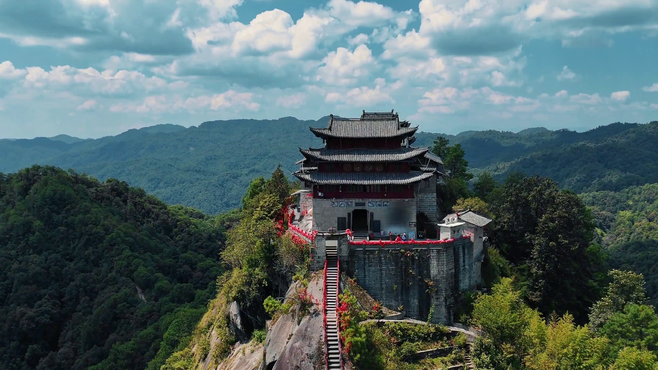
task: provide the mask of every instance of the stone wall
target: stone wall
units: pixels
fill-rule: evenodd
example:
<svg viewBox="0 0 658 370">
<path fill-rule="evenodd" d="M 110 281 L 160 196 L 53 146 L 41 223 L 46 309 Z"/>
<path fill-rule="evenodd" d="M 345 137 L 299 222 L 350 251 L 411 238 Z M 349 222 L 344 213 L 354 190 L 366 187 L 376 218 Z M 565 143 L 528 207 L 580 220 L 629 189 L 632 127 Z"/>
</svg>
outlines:
<svg viewBox="0 0 658 370">
<path fill-rule="evenodd" d="M 455 300 L 460 291 L 475 288 L 472 284 L 474 271 L 472 259 L 468 263 L 470 254 L 472 258 L 472 244 L 469 239 L 459 239 L 453 243 L 441 245 L 404 245 L 399 248 L 388 246 L 384 248 L 376 246 L 350 246 L 348 265 L 341 264 L 341 269 L 349 275 L 373 297 L 389 308 L 396 309 L 400 306 L 404 306 L 404 312 L 406 316 L 426 321 L 431 306 L 435 306 L 432 322 L 444 324 L 452 323 Z"/>
<path fill-rule="evenodd" d="M 347 235 L 343 233 L 338 233 L 333 235 L 321 234 L 317 234 L 314 243 L 311 244 L 311 271 L 316 271 L 323 270 L 326 257 L 326 240 L 330 239 L 338 241 L 338 255 L 341 266 L 341 270 L 347 265 L 349 257 L 349 248 Z"/>
<path fill-rule="evenodd" d="M 422 212 L 426 214 L 430 220 L 436 223 L 438 221 L 437 198 L 436 193 L 419 193 L 417 196 L 417 210 L 419 213 Z"/>
<path fill-rule="evenodd" d="M 380 221 L 381 229 L 387 236 L 389 231 L 396 234 L 415 232 L 415 228 L 409 226 L 409 222 L 416 222 L 416 199 L 319 199 L 315 198 L 313 201 L 313 225 L 316 230 L 321 231 L 326 231 L 332 228 L 338 230 L 337 221 L 338 217 L 347 217 L 348 213 L 358 209 L 365 209 L 369 212 L 373 212 L 373 218 Z M 356 206 L 357 203 L 365 204 L 365 206 Z M 370 216 L 368 216 L 368 221 L 370 224 Z M 368 206 L 369 203 L 376 206 Z"/>
</svg>

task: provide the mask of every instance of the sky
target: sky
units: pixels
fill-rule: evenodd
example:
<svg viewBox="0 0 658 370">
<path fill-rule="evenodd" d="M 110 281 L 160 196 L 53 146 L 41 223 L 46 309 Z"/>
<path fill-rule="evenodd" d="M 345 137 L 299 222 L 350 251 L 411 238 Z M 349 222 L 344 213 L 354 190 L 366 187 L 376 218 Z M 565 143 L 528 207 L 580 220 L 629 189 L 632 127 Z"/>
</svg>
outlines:
<svg viewBox="0 0 658 370">
<path fill-rule="evenodd" d="M 423 131 L 449 133 L 490 129 L 516 131 L 531 127 L 564 128 L 580 131 L 615 122 L 650 122 L 658 117 L 658 0 L 426 0 L 418 1 L 283 0 L 0 0 L 0 138 L 27 138 L 65 134 L 86 138 L 114 135 L 127 130 L 164 123 L 192 126 L 211 120 L 240 118 L 273 119 L 290 115 L 302 119 L 318 119 L 331 113 L 356 118 L 363 111 L 396 111 Z"/>
</svg>

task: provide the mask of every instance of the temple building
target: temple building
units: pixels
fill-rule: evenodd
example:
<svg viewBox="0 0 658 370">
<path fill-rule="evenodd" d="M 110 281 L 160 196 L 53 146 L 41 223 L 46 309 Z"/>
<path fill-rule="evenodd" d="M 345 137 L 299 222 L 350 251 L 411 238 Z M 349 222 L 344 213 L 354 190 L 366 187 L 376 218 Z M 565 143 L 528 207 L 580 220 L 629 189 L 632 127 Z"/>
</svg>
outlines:
<svg viewBox="0 0 658 370">
<path fill-rule="evenodd" d="M 456 305 L 463 293 L 477 289 L 481 283 L 481 266 L 486 249 L 484 229 L 491 220 L 469 211 L 448 215 L 439 215 L 437 189 L 445 174 L 442 160 L 426 148 L 413 146 L 418 128 L 403 120 L 394 111 L 383 113 L 368 113 L 364 111 L 360 118 L 351 119 L 331 116 L 326 128 L 311 128 L 312 132 L 324 142 L 321 148 L 299 149 L 304 158 L 297 163 L 301 167 L 294 174 L 305 186 L 293 194 L 294 206 L 290 213 L 289 232 L 311 244 L 311 271 L 325 270 L 325 286 L 332 295 L 337 291 L 330 286 L 338 280 L 341 272 L 352 278 L 374 298 L 390 309 L 401 311 L 401 316 L 424 320 L 430 315 L 432 322 L 446 324 L 453 322 Z M 333 308 L 335 300 L 327 302 Z"/>
<path fill-rule="evenodd" d="M 406 234 L 410 238 L 435 233 L 438 218 L 436 189 L 443 173 L 443 164 L 440 158 L 430 153 L 429 148 L 412 147 L 418 127 L 411 127 L 409 121 L 401 121 L 397 113 L 364 113 L 357 119 L 340 118 L 332 115 L 326 128 L 311 128 L 312 132 L 324 141 L 324 148 L 299 149 L 304 159 L 298 162 L 300 169 L 294 175 L 302 181 L 307 189 L 311 191 L 313 202 L 313 229 L 321 231 L 343 231 L 349 229 L 357 235 L 385 236 Z"/>
</svg>

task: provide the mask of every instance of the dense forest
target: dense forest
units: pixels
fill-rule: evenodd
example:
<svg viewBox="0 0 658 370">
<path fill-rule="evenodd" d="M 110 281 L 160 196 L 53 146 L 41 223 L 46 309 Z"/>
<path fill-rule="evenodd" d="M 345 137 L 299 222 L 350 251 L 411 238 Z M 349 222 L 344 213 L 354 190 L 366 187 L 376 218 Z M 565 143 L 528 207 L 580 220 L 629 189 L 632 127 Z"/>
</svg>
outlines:
<svg viewBox="0 0 658 370">
<path fill-rule="evenodd" d="M 612 267 L 630 270 L 644 274 L 647 284 L 646 289 L 653 305 L 658 307 L 658 184 L 648 184 L 643 186 L 631 187 L 618 192 L 605 191 L 582 194 L 581 197 L 591 209 L 597 225 L 597 241 L 602 245 L 609 256 L 609 262 Z"/>
<path fill-rule="evenodd" d="M 312 121 L 303 121 L 290 117 L 275 120 L 238 120 L 205 122 L 197 127 L 186 128 L 175 125 L 161 125 L 125 132 L 119 135 L 93 140 L 83 140 L 61 135 L 57 137 L 26 140 L 0 140 L 0 172 L 12 172 L 36 164 L 53 165 L 91 175 L 102 180 L 115 177 L 143 189 L 169 204 L 180 204 L 215 214 L 239 207 L 243 192 L 253 178 L 268 175 L 280 164 L 288 177 L 297 167 L 293 164 L 301 158 L 297 147 L 318 147 L 322 143 L 308 130 L 308 126 L 325 127 L 329 118 Z M 518 133 L 495 131 L 470 131 L 455 135 L 443 135 L 452 143 L 460 145 L 474 175 L 488 170 L 499 182 L 515 171 L 552 178 L 562 187 L 578 192 L 609 190 L 617 191 L 626 187 L 658 182 L 658 173 L 653 166 L 658 160 L 658 121 L 647 125 L 615 123 L 580 133 L 567 130 L 528 129 Z M 432 146 L 437 134 L 419 132 L 415 146 Z"/>
<path fill-rule="evenodd" d="M 132 186 L 139 187 L 169 204 L 182 204 L 210 214 L 219 214 L 239 207 L 241 197 L 253 178 L 270 175 L 279 163 L 288 176 L 296 169 L 294 164 L 300 157 L 298 147 L 318 146 L 322 143 L 309 132 L 309 126 L 325 126 L 327 121 L 303 121 L 288 117 L 275 120 L 238 120 L 206 122 L 196 127 L 186 128 L 174 125 L 162 125 L 124 132 L 120 135 L 91 140 L 76 141 L 65 137 L 53 139 L 40 138 L 29 140 L 0 140 L 0 172 L 13 172 L 33 164 L 52 165 L 90 175 L 103 181 L 109 178 L 121 179 Z"/>
<path fill-rule="evenodd" d="M 158 369 L 179 344 L 187 338 L 206 309 L 206 302 L 214 296 L 217 276 L 223 272 L 218 256 L 223 249 L 226 225 L 231 222 L 231 215 L 213 218 L 181 206 L 171 207 L 143 191 L 116 180 L 101 182 L 89 177 L 55 168 L 35 166 L 9 175 L 0 174 L 0 314 L 0 368 L 7 370 L 48 369 Z"/>
<path fill-rule="evenodd" d="M 465 184 L 471 177 L 461 144 L 450 144 L 446 138 L 439 137 L 434 142 L 433 152 L 442 154 L 450 175 L 441 191 L 444 198 L 453 203 L 453 211 L 472 209 L 492 217 L 494 222 L 488 231 L 489 249 L 483 265 L 484 284 L 492 289 L 490 294 L 478 293 L 463 298 L 459 320 L 480 329 L 483 334 L 475 342 L 473 356 L 477 368 L 502 370 L 519 369 L 602 369 L 613 370 L 658 369 L 658 316 L 647 295 L 643 273 L 648 275 L 650 294 L 655 291 L 657 253 L 655 228 L 657 197 L 656 184 L 630 188 L 620 193 L 600 192 L 579 196 L 570 191 L 560 189 L 555 181 L 548 178 L 514 173 L 500 184 L 487 172 L 476 177 L 470 190 Z M 380 369 L 394 369 L 384 364 Z"/>
</svg>

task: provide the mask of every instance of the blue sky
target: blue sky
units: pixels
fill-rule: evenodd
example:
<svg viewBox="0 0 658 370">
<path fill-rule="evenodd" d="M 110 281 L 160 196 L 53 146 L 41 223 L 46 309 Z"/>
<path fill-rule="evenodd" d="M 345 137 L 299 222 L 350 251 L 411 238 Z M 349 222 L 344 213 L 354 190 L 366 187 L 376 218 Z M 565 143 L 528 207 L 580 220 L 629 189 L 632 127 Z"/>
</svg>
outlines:
<svg viewBox="0 0 658 370">
<path fill-rule="evenodd" d="M 98 137 L 160 123 L 174 123 L 188 126 L 214 119 L 295 117 L 314 120 L 330 113 L 357 117 L 362 110 L 395 110 L 425 131 L 453 133 L 474 129 L 520 130 L 529 127 L 568 128 L 580 131 L 613 122 L 647 122 L 658 118 L 658 0 L 444 0 L 357 2 L 346 0 L 188 0 L 166 1 L 138 0 L 0 0 L 0 138 L 51 136 L 62 133 L 83 137 Z"/>
</svg>

